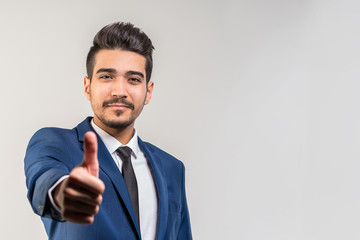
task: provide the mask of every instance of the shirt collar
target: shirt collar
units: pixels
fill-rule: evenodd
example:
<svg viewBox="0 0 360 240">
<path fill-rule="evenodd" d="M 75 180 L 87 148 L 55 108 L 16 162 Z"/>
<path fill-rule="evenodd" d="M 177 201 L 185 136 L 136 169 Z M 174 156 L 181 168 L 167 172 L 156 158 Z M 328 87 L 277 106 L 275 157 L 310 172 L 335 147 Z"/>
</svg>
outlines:
<svg viewBox="0 0 360 240">
<path fill-rule="evenodd" d="M 110 153 L 111 154 L 113 154 L 118 148 L 122 146 L 126 146 L 130 147 L 135 158 L 136 158 L 140 150 L 138 142 L 138 136 L 137 131 L 135 128 L 134 134 L 130 141 L 125 145 L 120 142 L 115 138 L 106 132 L 94 123 L 94 121 L 92 118 L 91 124 L 93 128 L 103 142 Z"/>
</svg>

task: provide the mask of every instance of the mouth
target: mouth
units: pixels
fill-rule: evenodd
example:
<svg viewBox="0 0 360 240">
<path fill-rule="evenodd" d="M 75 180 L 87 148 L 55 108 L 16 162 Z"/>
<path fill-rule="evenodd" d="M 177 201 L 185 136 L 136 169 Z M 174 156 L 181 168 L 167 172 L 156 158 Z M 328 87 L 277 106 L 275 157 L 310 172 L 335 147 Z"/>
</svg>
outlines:
<svg viewBox="0 0 360 240">
<path fill-rule="evenodd" d="M 127 105 L 121 104 L 109 104 L 104 107 L 110 108 L 115 110 L 119 110 L 121 111 L 127 109 L 131 109 L 131 107 Z"/>
</svg>

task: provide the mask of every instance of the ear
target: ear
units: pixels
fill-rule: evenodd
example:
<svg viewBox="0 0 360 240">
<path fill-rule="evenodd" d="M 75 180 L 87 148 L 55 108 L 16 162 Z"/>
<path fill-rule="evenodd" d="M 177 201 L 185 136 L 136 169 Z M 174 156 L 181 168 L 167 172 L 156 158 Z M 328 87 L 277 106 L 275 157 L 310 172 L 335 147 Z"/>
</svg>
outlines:
<svg viewBox="0 0 360 240">
<path fill-rule="evenodd" d="M 150 81 L 147 85 L 147 93 L 145 101 L 145 105 L 149 103 L 151 99 L 152 94 L 154 86 L 154 82 Z"/>
<path fill-rule="evenodd" d="M 84 92 L 87 99 L 90 100 L 90 80 L 86 75 L 84 78 Z"/>
</svg>

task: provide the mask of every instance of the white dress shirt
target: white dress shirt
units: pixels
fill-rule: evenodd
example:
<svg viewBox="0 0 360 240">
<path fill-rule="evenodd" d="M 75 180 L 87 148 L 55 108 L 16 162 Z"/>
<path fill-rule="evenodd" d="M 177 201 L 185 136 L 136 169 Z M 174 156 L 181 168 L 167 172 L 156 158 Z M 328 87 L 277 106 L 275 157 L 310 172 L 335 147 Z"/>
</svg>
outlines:
<svg viewBox="0 0 360 240">
<path fill-rule="evenodd" d="M 99 136 L 105 145 L 119 169 L 120 173 L 122 170 L 122 160 L 115 151 L 121 146 L 127 146 L 132 149 L 131 159 L 138 186 L 139 208 L 140 227 L 141 235 L 143 240 L 154 240 L 156 236 L 157 217 L 158 207 L 158 200 L 154 180 L 152 176 L 149 164 L 143 152 L 140 148 L 138 142 L 138 137 L 136 129 L 134 134 L 130 141 L 125 145 L 121 143 L 115 138 L 96 125 L 92 119 L 91 124 L 95 131 Z M 55 208 L 59 211 L 52 198 L 51 192 L 62 180 L 69 176 L 64 176 L 51 187 L 48 193 L 50 200 Z"/>
</svg>

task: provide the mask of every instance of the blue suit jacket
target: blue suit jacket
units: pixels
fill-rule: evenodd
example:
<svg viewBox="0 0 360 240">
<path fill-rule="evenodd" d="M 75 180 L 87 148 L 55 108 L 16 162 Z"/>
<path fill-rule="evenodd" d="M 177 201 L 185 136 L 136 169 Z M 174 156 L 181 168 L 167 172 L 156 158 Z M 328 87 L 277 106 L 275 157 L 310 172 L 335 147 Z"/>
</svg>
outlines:
<svg viewBox="0 0 360 240">
<path fill-rule="evenodd" d="M 45 128 L 36 132 L 29 142 L 25 158 L 25 166 L 26 182 L 28 189 L 28 198 L 35 213 L 41 216 L 49 239 L 102 239 L 117 239 L 122 240 L 141 239 L 140 231 L 126 186 L 123 177 L 104 144 L 98 136 L 98 157 L 100 166 L 99 177 L 104 183 L 106 188 L 103 194 L 103 201 L 92 225 L 80 225 L 62 221 L 58 213 L 50 204 L 47 194 L 50 187 L 62 176 L 69 174 L 72 169 L 81 163 L 83 156 L 83 136 L 88 131 L 94 131 L 91 126 L 89 117 L 73 129 Z M 158 215 L 156 235 L 156 239 L 170 240 L 174 239 L 185 240 L 192 239 L 189 216 L 185 194 L 184 167 L 180 161 L 156 147 L 139 139 L 139 144 L 150 164 L 155 182 L 158 199 Z"/>
</svg>

